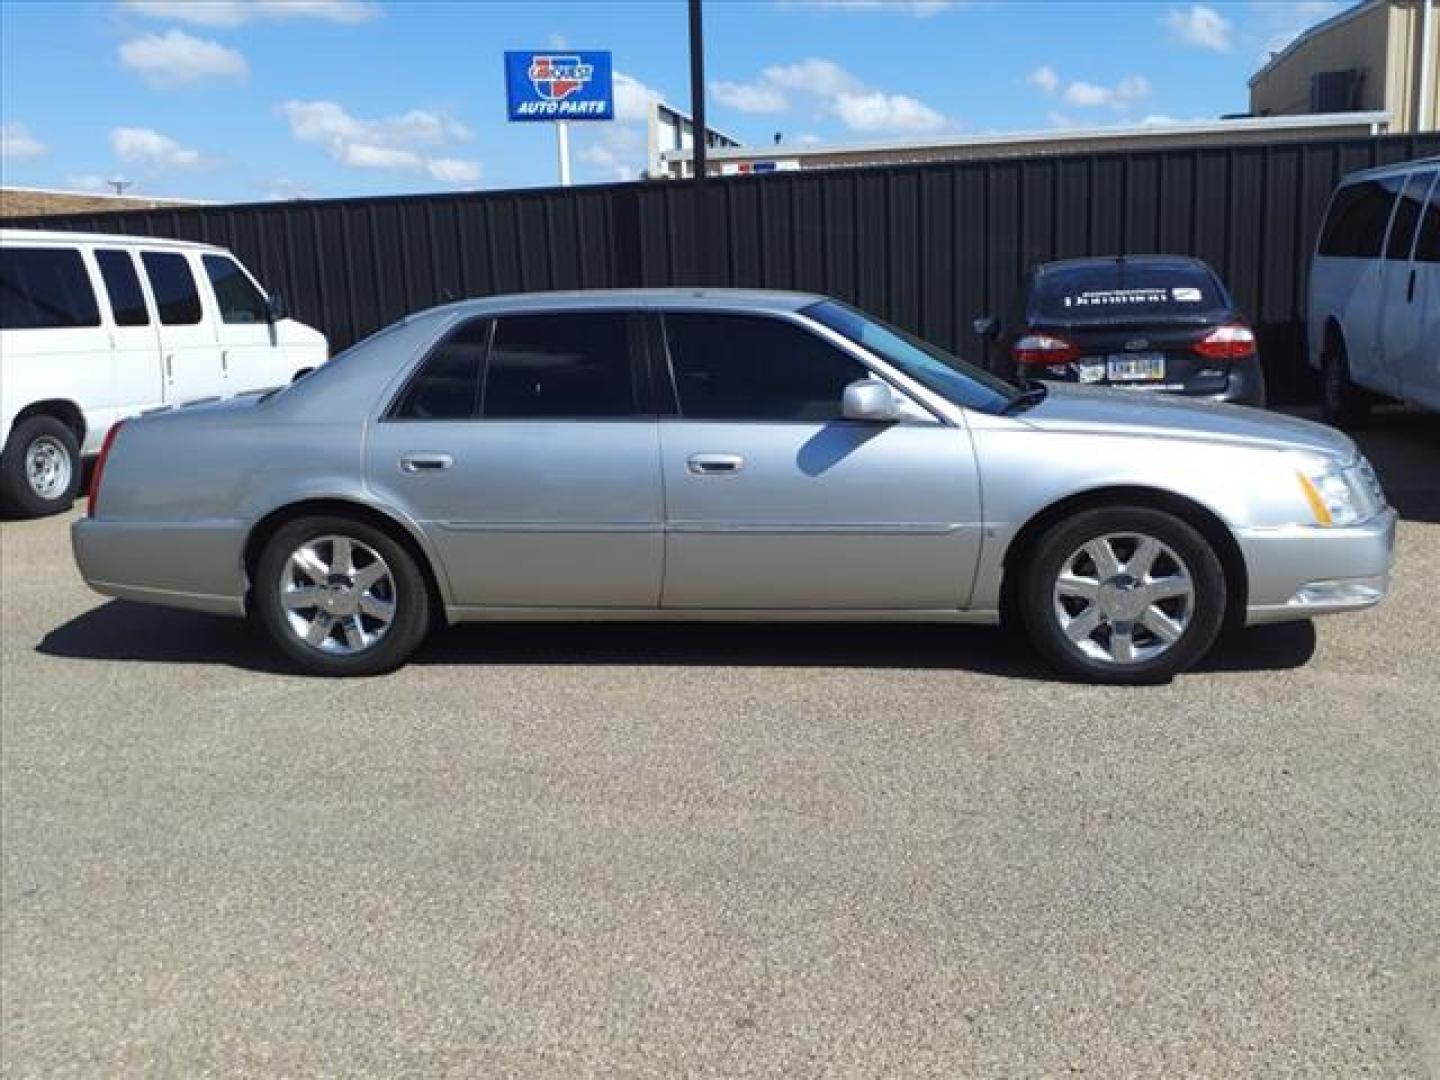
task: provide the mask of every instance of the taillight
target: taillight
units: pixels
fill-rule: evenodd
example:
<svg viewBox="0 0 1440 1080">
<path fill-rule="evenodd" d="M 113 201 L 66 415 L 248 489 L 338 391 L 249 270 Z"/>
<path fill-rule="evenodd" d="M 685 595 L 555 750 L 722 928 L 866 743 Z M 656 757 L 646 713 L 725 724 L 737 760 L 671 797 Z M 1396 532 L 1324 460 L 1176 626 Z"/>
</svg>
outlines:
<svg viewBox="0 0 1440 1080">
<path fill-rule="evenodd" d="M 1218 328 L 1192 346 L 1194 352 L 1208 359 L 1225 361 L 1238 359 L 1252 355 L 1255 351 L 1255 337 L 1250 328 L 1242 324 L 1232 324 Z"/>
<path fill-rule="evenodd" d="M 1080 350 L 1074 345 L 1062 339 L 1044 334 L 1027 334 L 1013 343 L 1011 351 L 1013 360 L 1018 364 L 1037 365 L 1052 365 L 1068 363 L 1080 357 Z"/>
<path fill-rule="evenodd" d="M 97 513 L 102 479 L 107 460 L 119 432 L 125 421 L 121 420 L 113 424 L 104 438 L 100 452 L 92 472 L 88 498 L 87 516 L 94 517 Z"/>
</svg>

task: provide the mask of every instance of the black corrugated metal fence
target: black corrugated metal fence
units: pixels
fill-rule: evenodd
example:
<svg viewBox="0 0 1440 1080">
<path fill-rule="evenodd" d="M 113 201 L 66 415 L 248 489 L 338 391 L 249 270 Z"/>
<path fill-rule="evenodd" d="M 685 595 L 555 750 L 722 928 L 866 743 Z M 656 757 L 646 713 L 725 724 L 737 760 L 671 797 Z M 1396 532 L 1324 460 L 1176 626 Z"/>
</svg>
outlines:
<svg viewBox="0 0 1440 1080">
<path fill-rule="evenodd" d="M 1313 393 L 1303 356 L 1307 262 L 1326 202 L 1340 175 L 1372 165 L 1440 154 L 1440 133 L 1416 136 L 1090 154 L 769 174 L 765 176 L 579 188 L 202 207 L 39 218 L 16 224 L 197 239 L 229 247 L 288 301 L 294 316 L 325 331 L 337 350 L 409 312 L 460 297 L 519 291 L 652 285 L 751 286 L 810 290 L 839 296 L 973 359 L 982 353 L 970 321 L 1003 308 L 1027 265 L 1057 257 L 1155 252 L 1198 255 L 1217 269 L 1255 324 L 1276 401 L 1300 401 Z"/>
</svg>

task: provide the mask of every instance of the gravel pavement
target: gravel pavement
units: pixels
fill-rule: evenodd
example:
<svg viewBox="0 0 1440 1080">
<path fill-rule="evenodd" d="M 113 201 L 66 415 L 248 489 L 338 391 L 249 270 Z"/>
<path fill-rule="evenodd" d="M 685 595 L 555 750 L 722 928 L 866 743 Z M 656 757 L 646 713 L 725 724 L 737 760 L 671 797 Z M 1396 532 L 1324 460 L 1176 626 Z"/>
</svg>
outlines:
<svg viewBox="0 0 1440 1080">
<path fill-rule="evenodd" d="M 411 667 L 382 679 L 333 683 L 288 676 L 243 623 L 108 601 L 87 591 L 72 568 L 65 519 L 0 524 L 0 851 L 3 855 L 0 985 L 3 1075 L 692 1076 L 1440 1076 L 1440 432 L 1431 420 L 1400 415 L 1367 441 L 1403 514 L 1393 597 L 1367 614 L 1248 632 L 1196 672 L 1158 689 L 1082 688 L 1051 680 L 1022 646 L 991 630 L 958 627 L 506 626 L 460 628 L 435 638 Z"/>
</svg>

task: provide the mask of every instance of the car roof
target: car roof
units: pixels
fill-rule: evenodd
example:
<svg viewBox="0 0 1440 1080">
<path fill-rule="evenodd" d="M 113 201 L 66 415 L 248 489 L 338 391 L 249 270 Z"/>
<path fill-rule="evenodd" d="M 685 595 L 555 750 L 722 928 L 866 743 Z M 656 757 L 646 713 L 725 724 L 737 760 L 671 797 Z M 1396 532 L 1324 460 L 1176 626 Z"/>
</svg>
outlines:
<svg viewBox="0 0 1440 1080">
<path fill-rule="evenodd" d="M 1440 165 L 1440 156 L 1429 156 L 1427 157 L 1388 164 L 1346 174 L 1340 181 L 1341 185 L 1367 179 L 1376 179 L 1406 173 L 1421 167 L 1432 167 Z"/>
<path fill-rule="evenodd" d="M 1185 266 L 1208 271 L 1210 267 L 1202 260 L 1194 256 L 1178 255 L 1147 254 L 1143 255 L 1128 255 L 1079 257 L 1053 261 L 1041 264 L 1036 269 L 1037 275 L 1065 270 L 1109 266 L 1119 263 L 1128 266 L 1172 267 Z"/>
<path fill-rule="evenodd" d="M 489 296 L 462 300 L 431 310 L 479 314 L 506 312 L 649 307 L 703 310 L 747 310 L 781 312 L 792 312 L 826 299 L 822 295 L 774 290 L 723 288 L 637 288 L 534 292 Z"/>
<path fill-rule="evenodd" d="M 212 244 L 169 238 L 110 233 L 75 232 L 63 230 L 38 230 L 18 228 L 0 228 L 0 244 L 71 244 L 78 243 L 114 246 L 143 246 L 153 248 L 166 248 L 223 251 L 228 249 Z"/>
</svg>

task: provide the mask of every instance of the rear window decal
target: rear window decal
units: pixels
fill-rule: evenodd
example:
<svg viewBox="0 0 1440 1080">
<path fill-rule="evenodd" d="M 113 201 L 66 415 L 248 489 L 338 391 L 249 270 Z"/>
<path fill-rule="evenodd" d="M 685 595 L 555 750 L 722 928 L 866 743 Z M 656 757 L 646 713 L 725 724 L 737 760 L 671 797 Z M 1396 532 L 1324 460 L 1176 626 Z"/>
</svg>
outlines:
<svg viewBox="0 0 1440 1080">
<path fill-rule="evenodd" d="M 1064 307 L 1069 308 L 1089 308 L 1112 305 L 1151 304 L 1165 304 L 1169 299 L 1166 289 L 1160 288 L 1132 288 L 1128 289 L 1096 290 L 1086 291 L 1076 295 L 1067 295 L 1062 298 Z"/>
<path fill-rule="evenodd" d="M 1178 302 L 1200 302 L 1202 299 L 1202 293 L 1199 288 L 1189 287 L 1176 287 L 1171 290 L 1172 298 Z"/>
</svg>

